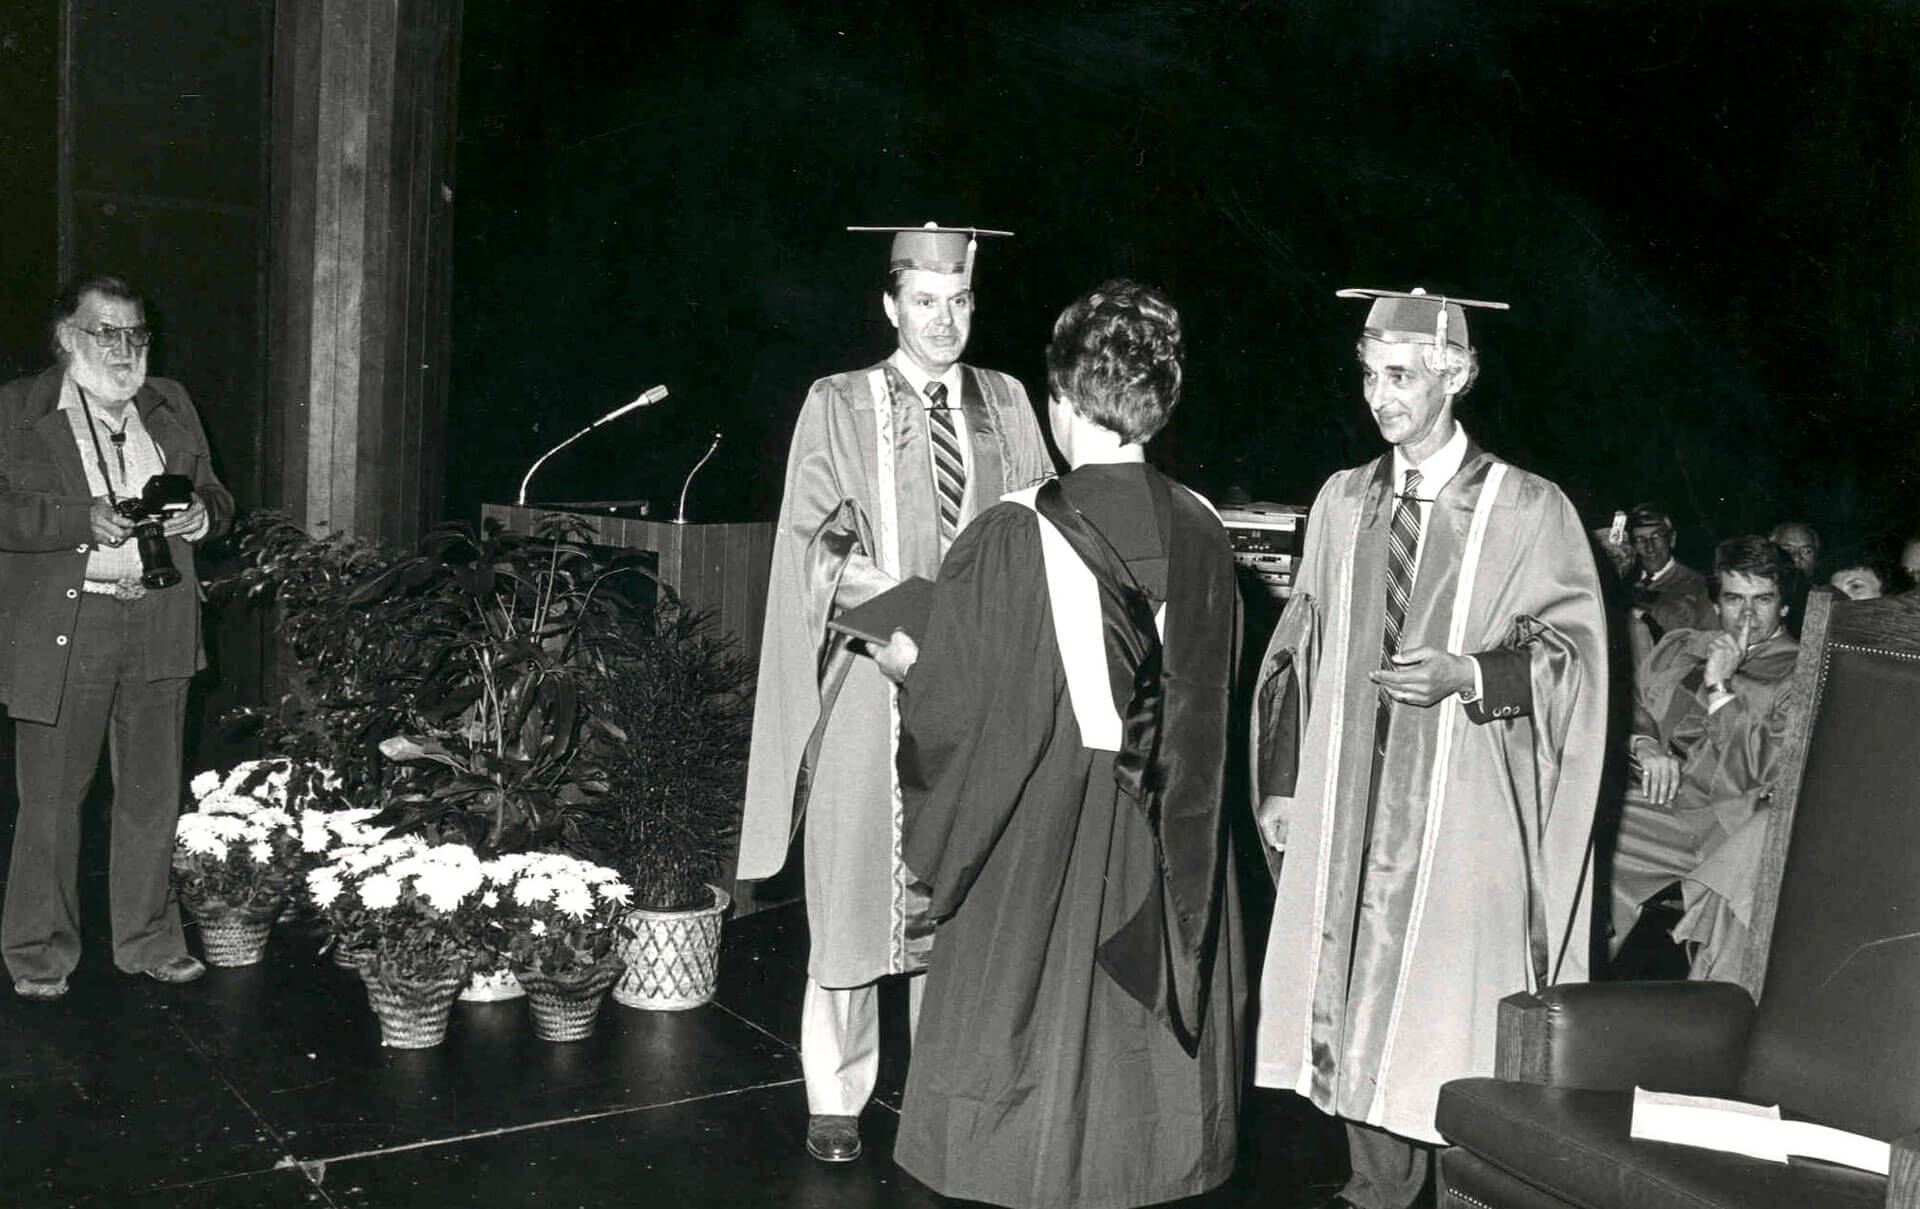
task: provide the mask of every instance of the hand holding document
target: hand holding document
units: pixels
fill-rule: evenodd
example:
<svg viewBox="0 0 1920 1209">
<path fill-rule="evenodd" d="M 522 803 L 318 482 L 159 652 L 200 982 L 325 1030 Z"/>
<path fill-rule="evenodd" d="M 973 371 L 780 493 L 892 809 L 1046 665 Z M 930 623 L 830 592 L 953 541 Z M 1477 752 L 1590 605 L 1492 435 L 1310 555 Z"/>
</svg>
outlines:
<svg viewBox="0 0 1920 1209">
<path fill-rule="evenodd" d="M 917 638 L 923 634 L 932 603 L 933 582 L 921 577 L 910 577 L 887 591 L 830 619 L 829 629 L 863 641 L 885 675 L 896 684 L 901 683 L 918 657 Z"/>
<path fill-rule="evenodd" d="M 1794 1154 L 1887 1175 L 1890 1167 L 1890 1144 L 1814 1123 L 1782 1120 L 1777 1106 L 1762 1106 L 1718 1098 L 1656 1092 L 1635 1088 L 1630 1137 L 1707 1148 L 1783 1164 Z"/>
</svg>

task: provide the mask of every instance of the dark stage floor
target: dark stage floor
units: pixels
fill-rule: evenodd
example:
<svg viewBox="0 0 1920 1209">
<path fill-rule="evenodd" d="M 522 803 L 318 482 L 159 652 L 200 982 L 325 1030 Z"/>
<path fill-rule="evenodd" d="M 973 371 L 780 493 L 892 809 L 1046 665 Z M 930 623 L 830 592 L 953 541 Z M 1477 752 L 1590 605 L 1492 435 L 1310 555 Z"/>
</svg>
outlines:
<svg viewBox="0 0 1920 1209">
<path fill-rule="evenodd" d="M 827 1167 L 804 1155 L 805 1103 L 795 1045 L 805 945 L 805 913 L 790 905 L 729 923 L 716 1002 L 686 1013 L 644 1013 L 609 1003 L 595 1038 L 559 1046 L 534 1039 L 522 1003 L 457 1006 L 449 1041 L 433 1051 L 383 1051 L 358 980 L 313 957 L 297 934 L 276 935 L 265 965 L 213 972 L 196 985 L 168 987 L 113 971 L 103 936 L 93 934 L 68 998 L 57 1004 L 28 1003 L 0 992 L 0 1069 L 3 1073 L 8 1140 L 0 1156 L 0 1205 L 113 1204 L 148 1206 L 728 1206 L 913 1207 L 943 1204 L 894 1167 L 889 1157 L 905 1061 L 904 1023 L 886 1038 L 880 1094 L 864 1118 L 867 1155 L 849 1166 Z M 1229 1188 L 1186 1205 L 1292 1208 L 1323 1198 L 1346 1174 L 1339 1132 L 1292 1096 L 1258 1093 L 1247 1117 L 1244 1161 Z M 101 914 L 99 876 L 85 877 L 90 934 Z M 887 1018 L 904 1022 L 898 995 Z"/>
</svg>

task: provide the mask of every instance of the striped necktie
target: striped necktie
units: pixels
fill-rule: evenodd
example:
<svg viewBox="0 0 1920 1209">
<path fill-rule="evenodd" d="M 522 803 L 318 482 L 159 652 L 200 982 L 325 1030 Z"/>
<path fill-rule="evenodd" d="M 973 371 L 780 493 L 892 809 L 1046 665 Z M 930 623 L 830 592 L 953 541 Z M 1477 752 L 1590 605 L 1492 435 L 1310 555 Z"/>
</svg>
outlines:
<svg viewBox="0 0 1920 1209">
<path fill-rule="evenodd" d="M 1420 516 L 1417 494 L 1422 475 L 1415 468 L 1405 471 L 1405 486 L 1397 501 L 1390 527 L 1388 544 L 1389 566 L 1383 646 L 1382 667 L 1392 667 L 1391 658 L 1398 650 L 1412 585 L 1420 532 Z M 1379 696 L 1375 736 L 1375 773 L 1377 778 L 1380 759 L 1385 753 L 1392 701 L 1383 690 Z"/>
<path fill-rule="evenodd" d="M 965 462 L 955 423 L 946 407 L 947 387 L 941 382 L 931 382 L 924 388 L 928 397 L 936 486 L 939 508 L 941 547 L 944 552 L 959 530 L 966 484 Z"/>
<path fill-rule="evenodd" d="M 1417 493 L 1421 483 L 1421 472 L 1416 469 L 1407 469 L 1403 492 L 1398 496 L 1389 531 L 1389 573 L 1383 645 L 1383 661 L 1398 651 L 1413 581 L 1421 526 Z"/>
</svg>

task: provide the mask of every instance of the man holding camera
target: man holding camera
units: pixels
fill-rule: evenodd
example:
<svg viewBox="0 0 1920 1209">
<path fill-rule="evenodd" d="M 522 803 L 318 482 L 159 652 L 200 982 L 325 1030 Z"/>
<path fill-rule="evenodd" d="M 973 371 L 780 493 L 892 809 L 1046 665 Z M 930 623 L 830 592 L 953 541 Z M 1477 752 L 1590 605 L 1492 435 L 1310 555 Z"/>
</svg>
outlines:
<svg viewBox="0 0 1920 1209">
<path fill-rule="evenodd" d="M 149 331 L 140 297 L 120 278 L 94 276 L 65 292 L 56 307 L 52 334 L 59 363 L 41 374 L 0 386 L 0 692 L 15 723 L 19 808 L 0 930 L 0 950 L 19 996 L 40 1001 L 61 998 L 80 953 L 77 882 L 81 811 L 105 743 L 114 786 L 109 878 L 114 962 L 119 969 L 169 983 L 192 982 L 205 968 L 187 953 L 178 908 L 169 890 L 169 864 L 180 797 L 187 685 L 203 661 L 198 587 L 190 544 L 224 527 L 233 513 L 233 497 L 214 475 L 200 418 L 180 384 L 147 376 Z"/>
</svg>

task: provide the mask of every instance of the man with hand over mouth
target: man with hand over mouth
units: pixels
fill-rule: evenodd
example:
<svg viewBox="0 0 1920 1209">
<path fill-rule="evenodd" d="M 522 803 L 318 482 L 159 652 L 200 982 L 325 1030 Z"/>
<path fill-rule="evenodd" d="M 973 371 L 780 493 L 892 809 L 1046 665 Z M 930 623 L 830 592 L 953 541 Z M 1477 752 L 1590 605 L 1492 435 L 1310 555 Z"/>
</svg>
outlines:
<svg viewBox="0 0 1920 1209">
<path fill-rule="evenodd" d="M 1726 540 L 1716 548 L 1711 579 L 1721 629 L 1673 631 L 1655 647 L 1636 679 L 1637 707 L 1630 753 L 1640 772 L 1639 790 L 1626 801 L 1612 873 L 1612 948 L 1617 953 L 1648 899 L 1680 879 L 1686 910 L 1672 935 L 1688 946 L 1692 978 L 1738 976 L 1765 822 L 1764 809 L 1784 745 L 1793 705 L 1791 683 L 1799 646 L 1784 624 L 1799 574 L 1789 554 L 1767 538 L 1747 536 Z"/>
</svg>

